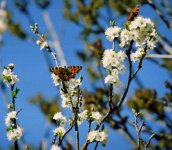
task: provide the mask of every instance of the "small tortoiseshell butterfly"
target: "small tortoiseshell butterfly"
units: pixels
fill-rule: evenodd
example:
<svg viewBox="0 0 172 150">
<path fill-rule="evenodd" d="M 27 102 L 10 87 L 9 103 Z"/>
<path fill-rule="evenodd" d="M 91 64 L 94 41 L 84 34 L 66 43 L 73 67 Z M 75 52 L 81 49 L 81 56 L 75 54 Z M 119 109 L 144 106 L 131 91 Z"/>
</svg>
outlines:
<svg viewBox="0 0 172 150">
<path fill-rule="evenodd" d="M 134 19 L 135 18 L 136 18 L 139 12 L 139 5 L 136 5 L 130 13 L 128 17 L 128 21 L 133 21 Z"/>
<path fill-rule="evenodd" d="M 83 68 L 80 66 L 68 66 L 70 67 L 66 67 L 62 68 L 64 67 L 58 67 L 52 68 L 51 67 L 50 72 L 53 72 L 56 76 L 57 74 L 59 78 L 63 81 L 69 81 L 70 79 L 75 77 L 75 75 Z"/>
</svg>

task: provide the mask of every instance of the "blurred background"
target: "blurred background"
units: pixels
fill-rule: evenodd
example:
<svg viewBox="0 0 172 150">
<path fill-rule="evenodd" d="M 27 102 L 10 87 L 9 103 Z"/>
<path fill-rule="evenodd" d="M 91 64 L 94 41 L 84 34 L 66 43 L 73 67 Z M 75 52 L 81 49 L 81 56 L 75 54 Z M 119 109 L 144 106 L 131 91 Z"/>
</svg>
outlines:
<svg viewBox="0 0 172 150">
<path fill-rule="evenodd" d="M 32 149 L 38 150 L 49 149 L 53 136 L 52 130 L 56 127 L 52 119 L 53 116 L 56 112 L 61 110 L 65 115 L 70 116 L 70 111 L 66 109 L 61 109 L 61 101 L 59 95 L 58 88 L 53 85 L 49 70 L 50 67 L 55 67 L 54 63 L 46 50 L 40 51 L 40 47 L 36 43 L 37 38 L 31 31 L 29 26 L 37 22 L 41 33 L 45 34 L 54 52 L 57 52 L 58 63 L 63 66 L 80 65 L 84 68 L 80 73 L 84 78 L 82 88 L 84 91 L 84 107 L 88 109 L 92 108 L 104 114 L 108 111 L 107 101 L 105 97 L 107 92 L 107 85 L 104 85 L 103 81 L 106 74 L 102 66 L 101 61 L 103 50 L 112 47 L 111 43 L 107 41 L 104 35 L 104 31 L 109 25 L 109 20 L 114 20 L 118 26 L 123 27 L 129 13 L 138 4 L 137 0 L 54 0 L 6 0 L 1 0 L 0 19 L 0 70 L 2 73 L 3 67 L 11 63 L 15 63 L 15 75 L 16 73 L 21 81 L 16 84 L 20 90 L 16 102 L 16 109 L 22 108 L 22 112 L 18 116 L 18 122 L 24 129 L 24 136 L 20 142 L 21 150 L 26 143 Z M 151 18 L 155 23 L 160 39 L 155 49 L 151 53 L 152 58 L 145 58 L 142 69 L 131 85 L 127 98 L 119 111 L 115 113 L 106 121 L 105 125 L 109 132 L 107 146 L 103 147 L 99 145 L 98 149 L 115 149 L 127 150 L 134 149 L 136 145 L 136 132 L 131 122 L 134 118 L 131 108 L 135 109 L 142 112 L 141 119 L 145 121 L 146 125 L 141 135 L 143 141 L 147 142 L 152 133 L 157 133 L 150 145 L 150 149 L 172 149 L 172 65 L 172 0 L 141 0 L 139 14 L 145 17 Z M 11 100 L 9 89 L 0 81 L 0 149 L 5 150 L 12 149 L 13 143 L 8 141 L 4 121 L 7 111 L 7 105 Z M 127 74 L 121 76 L 122 83 L 114 89 L 113 101 L 117 102 L 124 91 L 125 84 L 127 80 Z M 64 141 L 67 149 L 75 149 L 74 144 L 75 139 L 74 130 Z M 85 140 L 88 124 L 84 123 L 80 128 L 81 138 L 81 146 Z M 92 149 L 91 145 L 88 149 Z M 6 12 L 4 18 L 4 11 Z"/>
</svg>

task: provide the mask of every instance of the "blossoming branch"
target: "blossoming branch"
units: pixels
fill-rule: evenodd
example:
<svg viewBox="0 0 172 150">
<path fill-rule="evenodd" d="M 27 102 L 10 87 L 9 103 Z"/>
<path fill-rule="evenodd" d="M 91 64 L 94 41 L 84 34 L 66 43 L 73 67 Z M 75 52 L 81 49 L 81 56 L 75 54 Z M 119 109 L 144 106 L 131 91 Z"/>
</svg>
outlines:
<svg viewBox="0 0 172 150">
<path fill-rule="evenodd" d="M 16 108 L 15 104 L 16 100 L 17 93 L 18 95 L 19 89 L 14 87 L 16 86 L 15 85 L 19 80 L 17 76 L 18 75 L 15 75 L 13 71 L 15 66 L 11 63 L 6 67 L 4 67 L 4 69 L 2 73 L 2 80 L 7 86 L 11 88 L 11 92 L 12 102 L 8 104 L 9 113 L 6 116 L 5 120 L 5 124 L 7 127 L 7 136 L 9 141 L 14 141 L 14 144 L 15 150 L 19 150 L 18 141 L 22 136 L 24 131 L 23 128 L 18 125 L 17 120 L 18 119 L 17 117 L 18 115 L 21 110 L 16 111 Z"/>
</svg>

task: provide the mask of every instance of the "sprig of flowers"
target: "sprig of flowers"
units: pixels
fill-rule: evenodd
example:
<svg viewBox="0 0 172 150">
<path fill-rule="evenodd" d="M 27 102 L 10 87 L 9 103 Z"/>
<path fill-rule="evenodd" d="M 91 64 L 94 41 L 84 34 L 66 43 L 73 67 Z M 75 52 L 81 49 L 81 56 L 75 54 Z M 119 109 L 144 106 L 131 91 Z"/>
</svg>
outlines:
<svg viewBox="0 0 172 150">
<path fill-rule="evenodd" d="M 4 69 L 2 73 L 2 79 L 5 84 L 9 87 L 10 86 L 12 86 L 20 80 L 18 79 L 17 75 L 15 75 L 13 71 L 14 68 L 14 64 L 10 63 L 7 67 L 4 67 Z"/>
<path fill-rule="evenodd" d="M 148 18 L 144 18 L 141 16 L 137 16 L 133 21 L 127 22 L 124 29 L 119 28 L 119 27 L 114 25 L 114 24 L 110 23 L 110 27 L 106 29 L 105 34 L 107 39 L 111 42 L 113 42 L 113 48 L 111 49 L 106 49 L 104 52 L 102 61 L 103 65 L 106 69 L 108 74 L 106 78 L 105 79 L 105 83 L 107 83 L 114 84 L 119 83 L 119 73 L 124 72 L 125 68 L 122 64 L 123 61 L 127 58 L 124 51 L 120 50 L 121 51 L 115 51 L 114 48 L 114 42 L 116 38 L 119 38 L 120 42 L 120 47 L 125 48 L 129 46 L 131 42 L 136 44 L 135 45 L 135 49 L 136 48 L 135 52 L 131 52 L 131 61 L 136 62 L 134 61 L 139 61 L 142 57 L 148 53 L 148 50 L 152 50 L 155 46 L 156 43 L 158 39 L 158 36 L 155 27 L 154 23 Z"/>
<path fill-rule="evenodd" d="M 30 25 L 30 28 L 33 33 L 37 35 L 39 39 L 36 41 L 36 44 L 40 46 L 40 50 L 46 49 L 52 56 L 52 57 L 56 64 L 57 67 L 58 65 L 56 57 L 56 53 L 55 53 L 51 50 L 50 46 L 47 41 L 44 35 L 39 32 L 38 24 L 36 22 L 34 25 Z"/>
<path fill-rule="evenodd" d="M 14 141 L 15 150 L 17 150 L 19 149 L 18 145 L 18 141 L 22 136 L 23 135 L 24 129 L 20 127 L 17 123 L 17 116 L 20 111 L 16 111 L 15 106 L 15 100 L 17 95 L 19 91 L 19 89 L 14 87 L 16 86 L 15 85 L 19 80 L 17 76 L 18 75 L 15 75 L 13 71 L 15 67 L 14 64 L 10 63 L 7 67 L 4 67 L 4 69 L 2 73 L 2 80 L 9 88 L 9 86 L 11 87 L 11 91 L 12 101 L 8 106 L 9 111 L 5 118 L 5 124 L 7 127 L 7 136 L 9 141 Z"/>
</svg>

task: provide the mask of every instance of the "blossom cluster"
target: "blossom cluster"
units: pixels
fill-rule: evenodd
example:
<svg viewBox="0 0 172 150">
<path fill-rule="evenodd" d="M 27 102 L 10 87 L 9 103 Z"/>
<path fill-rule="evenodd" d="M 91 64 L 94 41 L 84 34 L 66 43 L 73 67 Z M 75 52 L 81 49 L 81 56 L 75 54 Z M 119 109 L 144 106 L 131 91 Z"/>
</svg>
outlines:
<svg viewBox="0 0 172 150">
<path fill-rule="evenodd" d="M 78 114 L 78 124 L 80 125 L 83 121 L 88 120 L 92 121 L 93 122 L 94 121 L 98 123 L 100 123 L 101 119 L 102 119 L 102 115 L 98 112 L 91 111 L 85 110 L 83 111 L 82 112 Z"/>
<path fill-rule="evenodd" d="M 65 131 L 64 125 L 65 126 L 67 120 L 66 119 L 62 114 L 61 112 L 57 112 L 54 116 L 53 119 L 56 121 L 57 125 L 57 129 L 56 127 L 53 131 L 55 136 L 58 136 L 60 138 L 64 135 Z"/>
<path fill-rule="evenodd" d="M 36 42 L 36 44 L 40 46 L 40 50 L 43 50 L 45 48 L 49 48 L 49 45 L 44 36 L 45 35 L 40 34 L 38 29 L 38 25 L 36 22 L 34 25 L 30 25 L 30 27 L 33 33 L 37 35 L 38 35 L 39 38 Z"/>
<path fill-rule="evenodd" d="M 125 59 L 126 55 L 125 54 L 123 51 L 116 52 L 112 49 L 106 49 L 104 52 L 102 61 L 103 65 L 106 69 L 108 73 L 107 77 L 105 79 L 105 83 L 110 83 L 112 84 L 119 83 L 119 77 L 118 77 L 120 72 L 124 72 L 125 69 L 121 62 Z"/>
<path fill-rule="evenodd" d="M 61 89 L 60 91 L 62 102 L 62 107 L 65 108 L 71 108 L 72 110 L 72 104 L 75 107 L 77 105 L 78 99 L 78 94 L 77 90 L 78 86 L 80 86 L 82 81 L 82 77 L 80 77 L 77 79 L 73 79 L 73 78 L 66 82 L 60 82 L 62 81 L 58 76 L 53 73 L 52 72 L 51 77 L 55 86 L 58 86 L 59 85 Z M 66 89 L 67 91 L 67 92 L 65 91 Z"/>
<path fill-rule="evenodd" d="M 65 108 L 70 108 L 74 113 L 74 109 L 76 112 L 76 108 L 78 108 L 77 117 L 77 124 L 80 125 L 85 121 L 87 120 L 89 122 L 94 123 L 100 123 L 102 119 L 102 115 L 98 112 L 93 111 L 83 110 L 82 105 L 82 96 L 80 92 L 79 94 L 78 88 L 82 83 L 82 77 L 80 77 L 77 79 L 72 78 L 67 81 L 63 81 L 59 76 L 53 73 L 52 72 L 51 77 L 55 86 L 59 86 L 60 87 L 60 91 L 62 102 L 62 107 Z M 63 127 L 66 122 L 66 118 L 63 116 L 61 112 L 59 112 L 54 115 L 53 119 L 55 119 L 57 123 L 58 127 L 53 131 L 54 133 L 54 135 L 59 135 L 57 136 L 61 138 L 64 135 L 65 131 L 64 127 Z M 99 141 L 105 144 L 107 140 L 107 132 L 106 130 L 99 132 L 97 129 L 97 137 L 95 137 L 94 141 Z M 75 124 L 76 117 L 75 115 L 69 119 L 69 125 L 72 125 L 74 122 Z M 52 145 L 51 150 L 54 150 L 55 148 L 59 149 L 58 145 Z M 88 140 L 88 141 L 92 142 L 89 138 L 91 138 L 91 133 L 93 132 L 90 132 L 88 136 Z"/>
<path fill-rule="evenodd" d="M 131 61 L 136 62 L 134 61 L 139 60 L 143 57 L 142 56 L 146 55 L 148 50 L 152 50 L 155 46 L 156 43 L 158 39 L 158 36 L 155 27 L 154 23 L 148 18 L 143 18 L 142 16 L 138 16 L 132 21 L 128 21 L 126 24 L 124 29 L 114 25 L 106 29 L 105 33 L 106 37 L 110 42 L 114 42 L 116 38 L 119 38 L 120 46 L 122 48 L 130 47 L 129 46 L 133 41 L 135 44 L 135 51 L 130 54 Z M 124 67 L 122 63 L 126 57 L 125 53 L 121 50 L 119 51 L 115 51 L 113 46 L 113 49 L 108 49 L 104 51 L 103 58 L 102 62 L 108 73 L 107 77 L 105 79 L 105 83 L 109 83 L 114 84 L 119 82 L 119 73 L 124 71 Z"/>
<path fill-rule="evenodd" d="M 14 141 L 19 140 L 22 136 L 24 131 L 23 128 L 22 128 L 19 126 L 15 127 L 17 128 L 13 128 L 9 129 L 9 127 L 7 131 L 7 136 L 9 140 L 10 141 Z"/>
<path fill-rule="evenodd" d="M 107 131 L 105 128 L 103 131 L 94 130 L 90 132 L 89 133 L 87 139 L 89 142 L 93 142 L 98 141 L 102 143 L 103 144 L 105 144 L 107 141 L 107 134 L 108 136 Z"/>
<path fill-rule="evenodd" d="M 13 72 L 14 64 L 10 63 L 7 67 L 4 67 L 4 69 L 2 73 L 2 81 L 7 84 L 7 86 L 13 85 L 20 80 L 18 79 L 17 74 L 16 76 Z"/>
<path fill-rule="evenodd" d="M 22 136 L 24 131 L 23 128 L 22 128 L 18 125 L 17 124 L 17 118 L 18 120 L 17 116 L 18 112 L 16 111 L 15 110 L 14 104 L 15 106 L 15 101 L 12 102 L 14 103 L 8 104 L 8 109 L 10 110 L 6 116 L 5 119 L 5 124 L 7 127 L 7 136 L 10 141 L 14 141 L 19 140 Z M 13 90 L 14 88 L 15 83 L 19 81 L 19 78 L 18 80 L 17 75 L 14 75 L 13 70 L 15 66 L 13 66 L 15 65 L 11 63 L 6 67 L 5 67 L 2 73 L 2 81 L 7 84 L 8 87 L 10 84 Z M 15 91 L 11 90 L 13 99 L 15 99 L 16 96 L 19 90 L 19 88 L 18 90 L 17 87 Z"/>
</svg>

